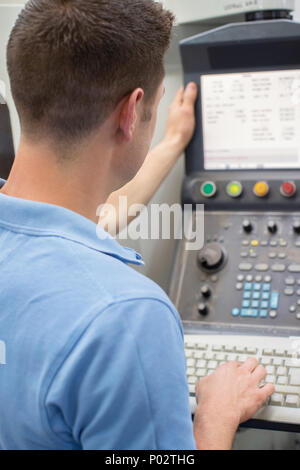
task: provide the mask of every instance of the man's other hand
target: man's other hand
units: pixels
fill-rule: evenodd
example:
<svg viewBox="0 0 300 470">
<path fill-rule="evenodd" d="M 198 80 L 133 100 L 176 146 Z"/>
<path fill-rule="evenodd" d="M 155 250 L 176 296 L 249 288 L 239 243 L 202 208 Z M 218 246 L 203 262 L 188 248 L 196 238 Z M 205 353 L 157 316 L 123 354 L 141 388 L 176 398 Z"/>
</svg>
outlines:
<svg viewBox="0 0 300 470">
<path fill-rule="evenodd" d="M 178 148 L 177 154 L 180 156 L 192 138 L 195 128 L 195 103 L 198 93 L 198 88 L 196 84 L 192 82 L 187 85 L 185 90 L 183 86 L 179 89 L 169 109 L 165 136 L 164 140 L 174 143 Z"/>
</svg>

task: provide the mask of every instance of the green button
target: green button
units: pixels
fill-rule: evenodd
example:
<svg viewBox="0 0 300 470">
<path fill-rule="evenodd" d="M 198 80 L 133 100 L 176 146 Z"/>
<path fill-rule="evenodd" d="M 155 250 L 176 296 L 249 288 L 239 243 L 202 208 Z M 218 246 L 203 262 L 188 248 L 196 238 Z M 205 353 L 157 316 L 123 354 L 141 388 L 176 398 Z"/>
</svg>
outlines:
<svg viewBox="0 0 300 470">
<path fill-rule="evenodd" d="M 228 184 L 227 189 L 227 193 L 232 197 L 238 197 L 242 194 L 243 188 L 241 183 L 237 182 L 232 182 Z"/>
<path fill-rule="evenodd" d="M 214 182 L 204 182 L 201 188 L 201 192 L 203 196 L 207 197 L 211 197 L 215 195 L 216 191 L 216 186 Z"/>
</svg>

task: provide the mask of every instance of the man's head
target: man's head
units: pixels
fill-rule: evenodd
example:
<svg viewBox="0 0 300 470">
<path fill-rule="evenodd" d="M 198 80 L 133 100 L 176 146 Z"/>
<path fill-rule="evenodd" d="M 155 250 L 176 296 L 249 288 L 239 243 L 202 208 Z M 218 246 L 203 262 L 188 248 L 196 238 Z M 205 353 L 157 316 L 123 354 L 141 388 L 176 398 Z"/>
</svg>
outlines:
<svg viewBox="0 0 300 470">
<path fill-rule="evenodd" d="M 169 44 L 173 20 L 172 14 L 162 8 L 161 4 L 151 0 L 30 0 L 21 13 L 12 31 L 7 50 L 7 60 L 12 92 L 19 115 L 23 134 L 30 140 L 46 139 L 60 149 L 76 145 L 88 138 L 97 131 L 123 100 L 127 100 L 125 112 L 132 113 L 132 122 L 135 118 L 135 107 L 142 102 L 141 121 L 153 129 L 153 119 L 152 112 L 156 113 L 157 100 L 161 90 L 164 73 L 163 59 Z M 124 116 L 125 138 L 130 141 L 130 116 Z"/>
</svg>

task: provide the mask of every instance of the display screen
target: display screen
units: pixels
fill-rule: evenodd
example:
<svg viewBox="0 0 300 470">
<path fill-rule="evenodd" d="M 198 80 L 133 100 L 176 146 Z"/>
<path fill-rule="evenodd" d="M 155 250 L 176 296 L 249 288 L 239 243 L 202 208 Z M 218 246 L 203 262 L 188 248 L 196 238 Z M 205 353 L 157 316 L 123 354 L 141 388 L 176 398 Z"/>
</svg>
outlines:
<svg viewBox="0 0 300 470">
<path fill-rule="evenodd" d="M 293 169 L 300 168 L 300 70 L 283 70 L 277 71 L 225 74 L 201 75 L 201 89 L 204 157 L 204 169 L 209 170 L 254 169 Z"/>
</svg>

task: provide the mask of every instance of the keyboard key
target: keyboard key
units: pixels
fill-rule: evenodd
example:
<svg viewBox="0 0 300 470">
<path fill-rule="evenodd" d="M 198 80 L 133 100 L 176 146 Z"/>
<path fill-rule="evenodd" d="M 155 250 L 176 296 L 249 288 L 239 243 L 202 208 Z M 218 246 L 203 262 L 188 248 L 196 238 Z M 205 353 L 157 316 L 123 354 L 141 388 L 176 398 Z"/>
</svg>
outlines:
<svg viewBox="0 0 300 470">
<path fill-rule="evenodd" d="M 269 300 L 270 296 L 270 293 L 268 292 L 263 292 L 262 295 L 262 299 L 265 300 Z"/>
<path fill-rule="evenodd" d="M 292 273 L 300 273 L 300 265 L 294 264 L 295 265 L 291 265 L 288 267 L 288 271 Z"/>
<path fill-rule="evenodd" d="M 267 375 L 265 379 L 266 384 L 267 383 L 270 383 L 275 384 L 275 376 L 273 375 Z"/>
<path fill-rule="evenodd" d="M 251 303 L 251 308 L 258 308 L 259 306 L 259 301 L 257 300 L 253 300 Z"/>
<path fill-rule="evenodd" d="M 268 310 L 264 309 L 262 310 L 260 310 L 260 315 L 259 313 L 260 318 L 267 318 L 268 316 Z"/>
<path fill-rule="evenodd" d="M 285 405 L 289 407 L 293 407 L 298 408 L 299 406 L 299 396 L 295 395 L 287 395 L 285 401 Z"/>
<path fill-rule="evenodd" d="M 186 362 L 188 368 L 189 367 L 194 367 L 195 365 L 195 360 L 192 358 L 188 358 Z"/>
<path fill-rule="evenodd" d="M 198 360 L 196 364 L 196 367 L 199 368 L 206 368 L 207 361 L 203 359 L 202 360 Z"/>
<path fill-rule="evenodd" d="M 266 368 L 267 374 L 272 375 L 275 373 L 275 367 L 271 365 L 270 365 L 266 366 Z"/>
<path fill-rule="evenodd" d="M 198 359 L 202 359 L 203 358 L 205 353 L 203 352 L 205 351 L 197 351 L 195 352 L 194 353 L 194 358 Z"/>
<path fill-rule="evenodd" d="M 255 347 L 247 347 L 246 350 L 247 353 L 250 354 L 256 354 L 257 352 L 257 348 Z"/>
<path fill-rule="evenodd" d="M 192 357 L 194 353 L 193 350 L 187 349 L 189 350 L 185 350 L 185 354 L 186 358 L 188 358 Z"/>
<path fill-rule="evenodd" d="M 271 396 L 270 403 L 270 405 L 277 406 L 283 406 L 284 401 L 284 397 L 283 394 L 275 393 Z"/>
<path fill-rule="evenodd" d="M 189 394 L 192 395 L 192 394 L 195 395 L 195 392 L 196 388 L 194 384 L 188 384 Z"/>
<path fill-rule="evenodd" d="M 271 270 L 274 272 L 284 272 L 286 268 L 287 267 L 283 264 L 273 264 L 275 265 L 271 266 Z"/>
<path fill-rule="evenodd" d="M 216 360 L 219 361 L 225 361 L 226 359 L 226 355 L 224 353 L 220 353 L 216 355 Z"/>
<path fill-rule="evenodd" d="M 239 270 L 242 271 L 251 271 L 253 266 L 251 263 L 241 263 L 239 266 Z"/>
<path fill-rule="evenodd" d="M 277 348 L 276 350 L 275 348 L 274 355 L 277 356 L 285 356 L 286 354 L 286 350 Z"/>
<path fill-rule="evenodd" d="M 250 300 L 243 300 L 242 303 L 242 307 L 245 308 L 249 308 L 250 306 Z"/>
<path fill-rule="evenodd" d="M 191 384 L 196 384 L 198 380 L 197 380 L 196 376 L 189 376 L 188 379 L 188 383 Z"/>
<path fill-rule="evenodd" d="M 271 364 L 272 359 L 270 358 L 272 357 L 269 357 L 263 356 L 260 361 L 261 364 L 265 366 Z"/>
<path fill-rule="evenodd" d="M 250 299 L 251 297 L 251 292 L 249 291 L 244 291 L 243 296 L 244 299 Z"/>
<path fill-rule="evenodd" d="M 217 352 L 222 351 L 222 345 L 213 345 L 212 347 L 212 351 L 216 351 Z"/>
<path fill-rule="evenodd" d="M 261 301 L 260 307 L 263 309 L 268 309 L 269 306 L 269 302 L 267 301 Z"/>
<path fill-rule="evenodd" d="M 255 270 L 260 272 L 264 272 L 269 270 L 269 266 L 270 265 L 266 264 L 260 263 L 262 264 L 258 264 L 255 266 Z"/>
<path fill-rule="evenodd" d="M 207 369 L 205 368 L 201 368 L 197 369 L 196 373 L 197 377 L 205 377 L 207 373 Z"/>
<path fill-rule="evenodd" d="M 283 360 L 280 358 L 277 357 L 273 359 L 273 365 L 276 366 L 281 366 L 283 364 Z"/>
<path fill-rule="evenodd" d="M 267 283 L 264 283 L 262 287 L 263 291 L 270 291 L 271 287 L 271 284 Z"/>
<path fill-rule="evenodd" d="M 272 292 L 270 302 L 270 308 L 275 310 L 278 309 L 279 301 L 279 293 L 277 292 Z"/>
<path fill-rule="evenodd" d="M 266 355 L 273 355 L 273 349 L 268 348 L 264 348 L 263 350 L 263 354 Z"/>
<path fill-rule="evenodd" d="M 190 376 L 194 375 L 195 373 L 195 368 L 190 368 L 192 367 L 188 368 L 187 369 L 187 375 Z"/>
<path fill-rule="evenodd" d="M 290 379 L 289 383 L 291 384 L 289 385 L 296 385 L 296 386 L 300 385 L 300 368 L 290 368 L 289 371 Z"/>
<path fill-rule="evenodd" d="M 218 365 L 217 361 L 212 360 L 210 361 L 209 361 L 207 365 L 208 369 L 216 369 Z"/>
<path fill-rule="evenodd" d="M 198 343 L 194 346 L 199 350 L 206 350 L 207 348 L 207 344 L 203 343 Z"/>
<path fill-rule="evenodd" d="M 256 309 L 242 309 L 241 314 L 242 317 L 257 317 L 258 315 L 258 310 Z"/>
<path fill-rule="evenodd" d="M 252 283 L 246 282 L 244 285 L 244 289 L 247 290 L 251 290 L 252 288 Z"/>
<path fill-rule="evenodd" d="M 277 384 L 280 385 L 287 385 L 288 383 L 288 377 L 286 376 L 278 376 L 277 379 Z"/>
<path fill-rule="evenodd" d="M 252 298 L 256 300 L 260 299 L 261 293 L 262 292 L 260 292 L 256 291 L 258 292 L 253 292 Z"/>
<path fill-rule="evenodd" d="M 253 289 L 256 291 L 260 291 L 262 286 L 262 284 L 260 283 L 254 283 Z"/>
</svg>

